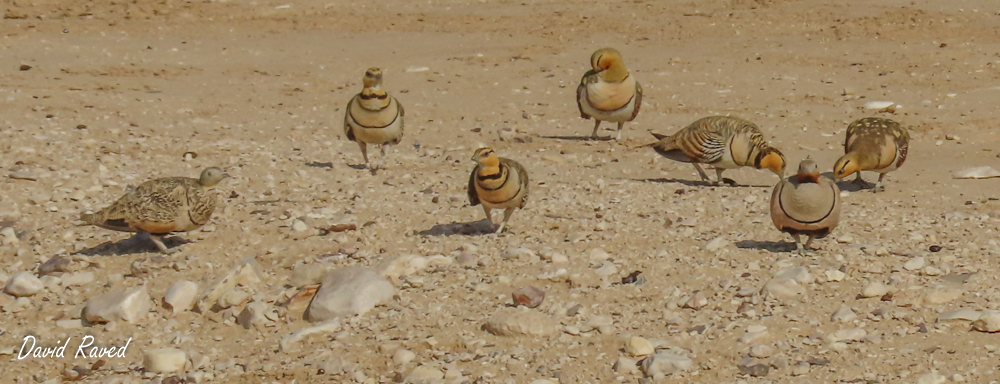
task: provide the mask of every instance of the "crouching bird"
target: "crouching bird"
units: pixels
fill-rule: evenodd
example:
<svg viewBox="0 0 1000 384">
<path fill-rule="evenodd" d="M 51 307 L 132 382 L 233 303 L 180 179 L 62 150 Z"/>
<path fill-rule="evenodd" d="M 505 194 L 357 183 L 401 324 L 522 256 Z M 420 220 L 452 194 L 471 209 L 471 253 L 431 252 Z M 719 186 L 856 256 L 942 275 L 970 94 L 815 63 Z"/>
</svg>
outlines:
<svg viewBox="0 0 1000 384">
<path fill-rule="evenodd" d="M 221 181 L 230 176 L 217 167 L 211 167 L 202 171 L 200 178 L 176 177 L 161 178 L 144 182 L 109 206 L 95 213 L 85 213 L 81 215 L 81 220 L 89 224 L 116 231 L 131 232 L 148 235 L 161 252 L 170 254 L 179 250 L 167 248 L 161 239 L 168 233 L 193 231 L 208 222 L 215 208 L 219 197 L 212 189 Z"/>
<path fill-rule="evenodd" d="M 591 57 L 591 70 L 587 71 L 583 76 L 577 90 L 577 105 L 583 119 L 595 119 L 595 125 L 591 138 L 597 138 L 598 130 L 602 121 L 617 122 L 617 133 L 615 140 L 620 141 L 623 127 L 625 122 L 633 121 L 639 113 L 642 100 L 642 89 L 638 82 L 630 74 L 620 53 L 612 48 L 603 48 L 594 52 Z"/>
<path fill-rule="evenodd" d="M 872 186 L 861 178 L 861 171 L 874 171 L 880 174 L 877 182 L 872 189 L 873 194 L 884 188 L 882 183 L 886 174 L 899 168 L 907 158 L 909 136 L 908 131 L 897 122 L 884 118 L 870 117 L 860 119 L 850 123 L 846 131 L 845 154 L 836 161 L 833 171 L 836 178 L 840 179 L 856 173 L 855 183 L 861 188 L 866 188 Z"/>
<path fill-rule="evenodd" d="M 820 176 L 817 164 L 808 158 L 800 163 L 797 175 L 781 181 L 775 187 L 771 196 L 770 215 L 775 226 L 781 231 L 789 234 L 794 238 L 798 252 L 802 254 L 811 251 L 810 245 L 814 239 L 827 237 L 839 222 L 841 203 L 839 189 L 834 181 Z M 801 242 L 800 235 L 805 235 L 809 238 L 803 246 Z"/>
<path fill-rule="evenodd" d="M 749 166 L 759 169 L 768 169 L 783 179 L 786 166 L 785 156 L 777 149 L 772 147 L 765 141 L 759 128 L 753 123 L 743 119 L 727 116 L 710 116 L 698 120 L 670 136 L 650 132 L 659 141 L 645 146 L 650 146 L 659 154 L 669 159 L 694 165 L 702 180 L 709 183 L 709 178 L 699 164 L 707 164 L 715 167 L 717 178 L 715 185 L 721 185 L 723 170 Z"/>
<path fill-rule="evenodd" d="M 491 209 L 504 209 L 504 219 L 495 233 L 502 233 L 515 209 L 523 209 L 528 199 L 529 185 L 528 171 L 520 164 L 507 158 L 498 157 L 494 150 L 489 148 L 480 148 L 474 152 L 472 159 L 478 163 L 471 173 L 468 186 L 469 201 L 472 206 L 482 204 L 487 219 L 493 228 L 493 222 L 491 214 Z"/>
</svg>

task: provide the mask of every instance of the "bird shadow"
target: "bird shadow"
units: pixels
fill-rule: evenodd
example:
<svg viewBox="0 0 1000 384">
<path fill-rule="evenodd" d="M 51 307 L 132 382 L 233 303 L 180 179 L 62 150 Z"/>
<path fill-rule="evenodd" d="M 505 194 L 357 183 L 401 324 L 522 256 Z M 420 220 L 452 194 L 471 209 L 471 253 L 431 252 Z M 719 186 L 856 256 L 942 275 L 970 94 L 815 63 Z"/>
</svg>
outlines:
<svg viewBox="0 0 1000 384">
<path fill-rule="evenodd" d="M 874 187 L 874 184 L 861 185 L 852 181 L 841 181 L 836 183 L 838 187 L 841 191 L 855 192 L 864 191 L 872 191 Z"/>
<path fill-rule="evenodd" d="M 549 136 L 539 135 L 538 137 L 542 139 L 562 140 L 573 141 L 612 141 L 615 139 L 611 136 L 604 137 L 578 136 L 559 136 L 557 135 L 553 136 Z"/>
<path fill-rule="evenodd" d="M 692 187 L 716 187 L 717 185 L 711 182 L 690 180 L 671 178 L 648 178 L 644 179 L 631 179 L 634 181 L 660 183 L 671 183 L 680 184 Z M 737 183 L 733 180 L 728 178 L 723 178 L 723 182 L 727 187 L 750 188 L 769 188 L 774 186 L 768 185 L 742 185 Z"/>
<path fill-rule="evenodd" d="M 765 250 L 770 252 L 779 253 L 792 252 L 797 250 L 797 245 L 793 242 L 786 242 L 782 241 L 778 242 L 770 241 L 760 241 L 745 240 L 735 243 L 736 247 L 742 249 L 748 249 Z"/>
<path fill-rule="evenodd" d="M 452 235 L 475 236 L 481 236 L 495 233 L 493 226 L 485 219 L 472 222 L 455 222 L 448 224 L 438 224 L 427 230 L 418 233 L 422 236 L 448 236 Z"/>
<path fill-rule="evenodd" d="M 146 253 L 159 253 L 160 251 L 152 241 L 146 237 L 141 235 L 135 235 L 126 239 L 115 242 L 106 242 L 90 248 L 84 249 L 76 253 L 87 256 L 116 256 Z M 186 244 L 191 243 L 191 241 L 178 237 L 174 236 L 163 238 L 163 244 L 169 248 L 174 248 Z"/>
<path fill-rule="evenodd" d="M 332 162 L 308 162 L 304 164 L 309 167 L 317 168 L 321 168 L 332 169 L 334 166 Z"/>
</svg>

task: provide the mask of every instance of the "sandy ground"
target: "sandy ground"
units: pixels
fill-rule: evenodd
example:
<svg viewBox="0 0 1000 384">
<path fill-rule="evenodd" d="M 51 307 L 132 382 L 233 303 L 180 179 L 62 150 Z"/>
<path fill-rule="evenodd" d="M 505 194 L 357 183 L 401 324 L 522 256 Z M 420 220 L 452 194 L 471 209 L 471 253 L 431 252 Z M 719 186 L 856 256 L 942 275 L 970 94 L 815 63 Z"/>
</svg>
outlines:
<svg viewBox="0 0 1000 384">
<path fill-rule="evenodd" d="M 0 212 L 20 236 L 19 243 L 1 246 L 2 275 L 34 270 L 55 254 L 87 261 L 97 280 L 80 287 L 46 289 L 21 308 L 5 294 L 0 348 L 18 347 L 29 333 L 47 341 L 90 334 L 108 345 L 133 337 L 128 354 L 91 374 L 87 380 L 139 380 L 143 349 L 168 345 L 185 350 L 195 363 L 188 371 L 212 374 L 215 382 L 393 382 L 421 365 L 449 373 L 449 382 L 525 383 L 544 378 L 562 383 L 639 382 L 643 373 L 612 369 L 629 335 L 657 339 L 684 350 L 695 366 L 670 381 L 703 383 L 832 382 L 912 383 L 921 378 L 986 383 L 1000 379 L 997 335 L 970 331 L 969 323 L 937 323 L 938 313 L 958 308 L 999 309 L 996 180 L 953 180 L 953 171 L 997 163 L 1000 80 L 1000 6 L 991 0 L 821 1 L 352 1 L 92 2 L 8 0 L 0 27 L 0 137 Z M 775 175 L 746 168 L 725 175 L 750 187 L 712 187 L 699 184 L 692 166 L 668 162 L 645 147 L 651 132 L 670 133 L 702 116 L 727 113 L 753 120 L 794 165 L 809 153 L 828 171 L 842 151 L 844 129 L 854 119 L 875 115 L 894 118 L 910 130 L 912 140 L 907 164 L 887 177 L 886 193 L 851 192 L 845 198 L 842 225 L 808 258 L 789 253 L 790 239 L 772 228 L 766 207 Z M 273 305 L 294 289 L 284 286 L 296 264 L 375 266 L 380 260 L 402 254 L 460 256 L 478 256 L 478 265 L 439 267 L 420 272 L 420 284 L 400 282 L 393 301 L 345 324 L 343 333 L 309 338 L 296 351 L 279 351 L 278 340 L 307 325 L 296 308 L 282 308 L 283 320 L 263 330 L 244 330 L 223 312 L 170 314 L 158 302 L 171 283 L 184 279 L 206 285 L 244 257 L 256 257 L 266 277 L 256 294 Z M 221 166 L 235 177 L 222 186 L 229 197 L 205 230 L 183 235 L 182 253 L 162 259 L 149 248 L 112 253 L 128 235 L 80 225 L 78 213 L 112 203 L 127 187 L 155 177 L 196 174 L 206 166 Z M 575 89 L 592 50 L 616 46 L 645 91 L 642 112 L 625 130 L 623 143 L 583 140 L 593 126 L 576 112 Z M 377 176 L 359 168 L 360 150 L 343 136 L 343 109 L 371 65 L 384 68 L 386 89 L 406 107 L 406 135 Z M 509 235 L 482 234 L 482 209 L 469 206 L 465 192 L 472 150 L 487 145 L 527 166 L 533 182 L 528 205 L 511 219 Z M 609 332 L 502 338 L 480 329 L 488 317 L 511 302 L 510 291 L 530 283 L 547 292 L 540 311 L 565 326 L 580 327 L 599 315 L 612 317 Z M 114 288 L 147 286 L 155 312 L 135 324 L 59 329 L 55 321 L 72 317 L 88 298 Z M 92 365 L 97 359 L 26 359 L 0 355 L 4 382 L 57 381 L 68 367 Z M 815 280 L 804 284 L 807 298 L 792 303 L 735 295 L 742 288 L 760 288 L 779 268 L 805 266 Z M 321 236 L 290 229 L 298 217 L 323 222 L 346 216 L 360 229 Z M 766 377 L 749 377 L 737 367 L 754 344 L 771 346 Z M 899 292 L 891 301 L 856 298 L 868 281 L 882 281 Z M 618 272 L 602 279 L 591 256 L 593 248 L 605 249 Z M 822 336 L 856 327 L 869 335 L 856 343 L 828 343 Z M 517 249 L 567 255 L 569 263 L 504 256 Z M 919 299 L 927 292 L 960 289 L 960 297 L 933 305 Z M 738 340 L 750 325 L 768 326 L 769 337 L 747 344 Z M 893 115 L 864 109 L 865 102 L 891 100 L 900 106 Z M 698 310 L 680 307 L 697 290 L 710 302 Z M 413 351 L 417 358 L 402 366 L 391 361 L 397 347 Z M 338 376 L 316 367 L 337 358 L 349 367 Z M 641 285 L 611 284 L 637 270 L 649 281 Z M 829 317 L 846 305 L 858 318 L 843 324 Z M 527 143 L 499 140 L 503 128 L 531 138 Z M 37 181 L 6 178 L 15 169 L 38 173 Z M 918 256 L 935 270 L 902 268 Z M 829 359 L 796 374 L 794 367 L 809 359 Z M 719 236 L 728 244 L 713 253 L 703 247 Z M 134 262 L 162 266 L 135 274 Z M 833 270 L 846 272 L 842 281 L 826 281 Z M 744 301 L 753 304 L 754 313 L 737 313 Z"/>
</svg>

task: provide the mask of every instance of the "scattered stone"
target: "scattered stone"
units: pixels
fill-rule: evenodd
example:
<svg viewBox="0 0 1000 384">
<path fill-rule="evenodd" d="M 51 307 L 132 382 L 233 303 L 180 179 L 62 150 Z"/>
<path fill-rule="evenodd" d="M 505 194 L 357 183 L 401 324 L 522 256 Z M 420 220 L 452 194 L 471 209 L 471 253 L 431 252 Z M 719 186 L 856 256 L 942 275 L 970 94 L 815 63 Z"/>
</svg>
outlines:
<svg viewBox="0 0 1000 384">
<path fill-rule="evenodd" d="M 398 365 L 405 365 L 412 361 L 416 358 L 416 354 L 413 352 L 402 348 L 400 348 L 395 350 L 392 357 L 393 362 Z"/>
<path fill-rule="evenodd" d="M 700 291 L 696 291 L 692 297 L 682 307 L 697 310 L 703 308 L 708 305 L 708 300 L 704 294 Z"/>
<path fill-rule="evenodd" d="M 681 372 L 689 370 L 693 367 L 693 361 L 689 358 L 669 350 L 664 350 L 657 353 L 644 359 L 641 364 L 641 369 L 646 376 L 657 380 L 662 380 L 663 378 L 676 372 Z"/>
<path fill-rule="evenodd" d="M 638 370 L 637 361 L 627 357 L 620 356 L 616 362 L 612 367 L 614 371 L 620 374 L 633 374 Z"/>
<path fill-rule="evenodd" d="M 989 310 L 983 312 L 979 318 L 973 322 L 972 326 L 975 331 L 993 333 L 1000 332 L 1000 311 L 993 310 Z"/>
<path fill-rule="evenodd" d="M 709 242 L 705 245 L 704 249 L 709 252 L 715 252 L 722 249 L 730 243 L 722 236 L 715 238 Z"/>
<path fill-rule="evenodd" d="M 84 271 L 71 274 L 64 274 L 61 278 L 61 285 L 65 287 L 82 286 L 90 283 L 94 281 L 95 277 L 94 272 L 90 271 Z"/>
<path fill-rule="evenodd" d="M 627 355 L 634 357 L 641 357 L 650 355 L 655 352 L 654 346 L 647 340 L 641 337 L 632 336 L 627 340 L 625 347 L 625 351 Z"/>
<path fill-rule="evenodd" d="M 916 384 L 943 384 L 947 382 L 947 378 L 946 377 L 935 372 L 925 374 L 921 376 L 917 379 Z"/>
<path fill-rule="evenodd" d="M 5 287 L 4 291 L 9 294 L 16 297 L 22 297 L 35 295 L 45 287 L 44 283 L 31 272 L 23 271 L 16 274 L 9 279 Z"/>
<path fill-rule="evenodd" d="M 151 308 L 150 301 L 151 299 L 145 287 L 141 287 L 128 290 L 120 289 L 111 291 L 95 297 L 88 300 L 84 309 L 84 318 L 91 323 L 104 323 L 114 321 L 124 321 L 130 323 L 134 323 L 142 318 Z"/>
<path fill-rule="evenodd" d="M 527 285 L 516 290 L 512 293 L 513 302 L 517 305 L 522 305 L 531 308 L 536 308 L 541 304 L 545 297 L 545 292 L 539 288 L 531 285 Z"/>
<path fill-rule="evenodd" d="M 911 271 L 919 270 L 925 266 L 925 257 L 915 257 L 906 262 L 903 267 L 905 269 Z"/>
<path fill-rule="evenodd" d="M 64 257 L 56 255 L 50 258 L 38 268 L 38 272 L 40 276 L 52 275 L 60 273 L 67 272 L 70 264 L 70 260 Z"/>
<path fill-rule="evenodd" d="M 989 166 L 981 166 L 977 167 L 969 168 L 958 171 L 953 174 L 953 179 L 984 179 L 1000 177 L 1000 172 Z"/>
<path fill-rule="evenodd" d="M 611 316 L 603 315 L 598 315 L 593 317 L 586 322 L 581 330 L 584 332 L 588 332 L 596 330 L 603 334 L 607 334 L 613 332 L 613 327 L 614 321 Z"/>
<path fill-rule="evenodd" d="M 168 373 L 179 372 L 184 370 L 187 359 L 186 353 L 181 350 L 173 348 L 157 348 L 144 351 L 143 358 L 143 367 L 146 372 L 163 373 Z"/>
<path fill-rule="evenodd" d="M 861 296 L 865 298 L 879 297 L 883 296 L 889 292 L 889 288 L 880 282 L 870 282 L 864 287 L 862 291 Z"/>
<path fill-rule="evenodd" d="M 390 282 L 370 269 L 362 267 L 345 267 L 331 272 L 327 274 L 307 310 L 307 318 L 311 321 L 324 321 L 339 317 L 363 315 L 378 305 L 390 300 L 393 296 L 395 290 Z"/>
<path fill-rule="evenodd" d="M 164 308 L 169 309 L 175 314 L 191 309 L 199 287 L 196 283 L 188 281 L 177 281 L 167 291 L 163 298 Z"/>
<path fill-rule="evenodd" d="M 512 337 L 521 336 L 545 336 L 557 332 L 558 322 L 549 316 L 545 314 L 532 310 L 523 308 L 503 308 L 495 313 L 489 318 L 484 326 L 486 331 L 495 335 Z"/>
<path fill-rule="evenodd" d="M 937 322 L 964 321 L 974 321 L 978 320 L 981 316 L 981 312 L 969 309 L 956 309 L 958 310 L 947 311 L 940 314 L 937 318 Z"/>
<path fill-rule="evenodd" d="M 304 328 L 282 339 L 279 344 L 281 351 L 288 352 L 300 341 L 312 334 L 322 334 L 338 332 L 342 329 L 342 325 L 338 319 L 331 320 L 319 323 L 313 326 Z"/>
<path fill-rule="evenodd" d="M 783 302 L 798 301 L 803 299 L 805 295 L 805 288 L 800 285 L 796 280 L 788 278 L 773 278 L 766 282 L 761 291 L 761 295 L 773 298 Z"/>
<path fill-rule="evenodd" d="M 934 305 L 947 303 L 958 299 L 963 295 L 963 291 L 961 289 L 950 287 L 938 287 L 928 291 L 925 297 L 925 301 L 927 304 Z"/>
<path fill-rule="evenodd" d="M 835 322 L 848 323 L 858 319 L 857 315 L 849 306 L 843 306 L 831 316 L 831 320 Z"/>
<path fill-rule="evenodd" d="M 222 277 L 212 284 L 198 302 L 195 307 L 199 312 L 203 313 L 216 306 L 220 297 L 227 292 L 232 290 L 238 285 L 246 287 L 250 287 L 260 283 L 262 274 L 259 270 L 259 266 L 256 260 L 252 257 L 246 257 L 225 273 Z"/>
<path fill-rule="evenodd" d="M 265 316 L 265 312 L 267 312 L 269 308 L 267 303 L 260 301 L 252 301 L 246 305 L 237 317 L 237 323 L 245 329 L 249 329 L 256 326 L 259 327 L 265 325 L 268 320 Z"/>
<path fill-rule="evenodd" d="M 770 357 L 774 354 L 774 348 L 768 345 L 764 344 L 756 344 L 751 347 L 749 353 L 750 357 L 762 359 Z"/>
</svg>

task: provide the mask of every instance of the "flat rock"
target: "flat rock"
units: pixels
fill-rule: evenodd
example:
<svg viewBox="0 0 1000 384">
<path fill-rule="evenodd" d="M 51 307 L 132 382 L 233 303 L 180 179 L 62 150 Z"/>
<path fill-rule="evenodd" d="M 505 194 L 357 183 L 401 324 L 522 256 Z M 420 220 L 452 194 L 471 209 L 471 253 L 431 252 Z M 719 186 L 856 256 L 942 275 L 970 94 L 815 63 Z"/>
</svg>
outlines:
<svg viewBox="0 0 1000 384">
<path fill-rule="evenodd" d="M 655 380 L 659 380 L 676 372 L 681 372 L 690 370 L 693 366 L 693 361 L 689 358 L 672 351 L 660 351 L 642 361 L 641 368 L 647 377 L 651 377 Z"/>
<path fill-rule="evenodd" d="M 927 304 L 934 305 L 947 303 L 960 298 L 964 293 L 961 289 L 950 287 L 940 287 L 929 290 L 925 297 L 925 301 Z"/>
<path fill-rule="evenodd" d="M 363 315 L 378 305 L 390 300 L 394 296 L 395 289 L 391 283 L 371 269 L 362 267 L 347 267 L 332 271 L 325 276 L 320 287 L 307 310 L 307 318 L 311 321 L 323 321 L 341 317 Z"/>
<path fill-rule="evenodd" d="M 310 335 L 315 334 L 326 334 L 340 331 L 342 329 L 342 325 L 338 319 L 333 319 L 308 327 L 299 330 L 281 340 L 279 346 L 281 350 L 286 352 L 291 350 L 296 344 Z"/>
<path fill-rule="evenodd" d="M 265 313 L 269 308 L 268 304 L 262 301 L 252 301 L 246 305 L 237 317 L 237 323 L 247 330 L 255 326 L 262 326 L 266 324 L 267 320 Z"/>
<path fill-rule="evenodd" d="M 92 298 L 88 300 L 83 311 L 85 319 L 91 323 L 103 323 L 111 321 L 123 321 L 134 324 L 148 313 L 151 307 L 151 299 L 145 287 L 140 287 L 128 290 L 120 289 L 114 290 Z"/>
<path fill-rule="evenodd" d="M 766 282 L 764 286 L 761 290 L 761 296 L 770 297 L 783 302 L 800 301 L 805 297 L 805 288 L 800 285 L 796 280 L 788 278 L 772 278 Z"/>
<path fill-rule="evenodd" d="M 981 316 L 981 312 L 975 310 L 969 309 L 958 309 L 941 313 L 937 318 L 936 322 L 963 321 L 974 321 L 978 320 Z"/>
<path fill-rule="evenodd" d="M 947 378 L 944 376 L 935 372 L 922 375 L 916 380 L 916 384 L 943 384 L 947 382 Z"/>
<path fill-rule="evenodd" d="M 655 349 L 651 342 L 641 337 L 632 336 L 628 339 L 625 345 L 625 351 L 627 355 L 634 357 L 639 357 L 651 355 L 655 352 Z"/>
<path fill-rule="evenodd" d="M 211 309 L 217 304 L 220 297 L 227 292 L 230 291 L 238 285 L 249 287 L 260 283 L 262 275 L 257 262 L 253 257 L 247 257 L 240 261 L 212 284 L 198 301 L 195 308 L 199 311 L 203 313 Z"/>
<path fill-rule="evenodd" d="M 843 323 L 848 323 L 858 319 L 857 315 L 849 306 L 843 306 L 831 316 L 831 321 Z"/>
<path fill-rule="evenodd" d="M 395 350 L 392 357 L 393 362 L 398 365 L 405 365 L 412 361 L 416 358 L 416 354 L 408 349 L 400 348 Z"/>
<path fill-rule="evenodd" d="M 44 283 L 31 272 L 23 271 L 16 274 L 9 279 L 4 289 L 5 292 L 13 296 L 18 297 L 31 296 L 36 294 L 41 291 L 45 287 Z"/>
<path fill-rule="evenodd" d="M 513 302 L 517 305 L 522 305 L 531 308 L 536 308 L 541 304 L 545 297 L 545 292 L 540 288 L 530 285 L 529 285 L 519 288 L 512 292 L 512 296 Z"/>
<path fill-rule="evenodd" d="M 529 309 L 517 308 L 503 308 L 492 315 L 487 321 L 484 327 L 486 331 L 495 335 L 512 337 L 523 336 L 529 336 L 540 337 L 549 335 L 558 331 L 558 322 L 551 317 L 543 313 Z"/>
<path fill-rule="evenodd" d="M 173 348 L 156 348 L 154 349 L 146 350 L 143 355 L 143 367 L 145 371 L 159 373 L 170 373 L 183 371 L 187 362 L 187 356 L 185 352 L 181 350 Z"/>
<path fill-rule="evenodd" d="M 90 271 L 83 271 L 70 274 L 64 274 L 61 278 L 61 285 L 65 287 L 82 286 L 90 283 L 94 281 L 95 277 L 94 272 Z"/>
<path fill-rule="evenodd" d="M 198 291 L 198 285 L 190 281 L 179 281 L 170 286 L 163 298 L 164 308 L 169 309 L 175 314 L 191 309 Z"/>
<path fill-rule="evenodd" d="M 1000 177 L 1000 172 L 989 166 L 982 166 L 978 167 L 969 168 L 957 171 L 953 174 L 953 178 L 958 179 L 983 179 Z"/>
<path fill-rule="evenodd" d="M 444 373 L 439 369 L 423 365 L 415 368 L 404 378 L 404 383 L 422 384 L 427 383 L 432 383 L 444 379 Z"/>
<path fill-rule="evenodd" d="M 994 310 L 989 310 L 983 312 L 979 318 L 972 323 L 973 330 L 974 329 L 981 332 L 995 333 L 1000 331 L 1000 311 Z"/>
<path fill-rule="evenodd" d="M 862 289 L 861 296 L 865 298 L 881 297 L 889 292 L 889 288 L 880 282 L 870 282 Z"/>
<path fill-rule="evenodd" d="M 914 271 L 918 270 L 922 268 L 926 265 L 925 257 L 916 257 L 909 260 L 904 264 L 903 268 L 910 271 Z"/>
</svg>

